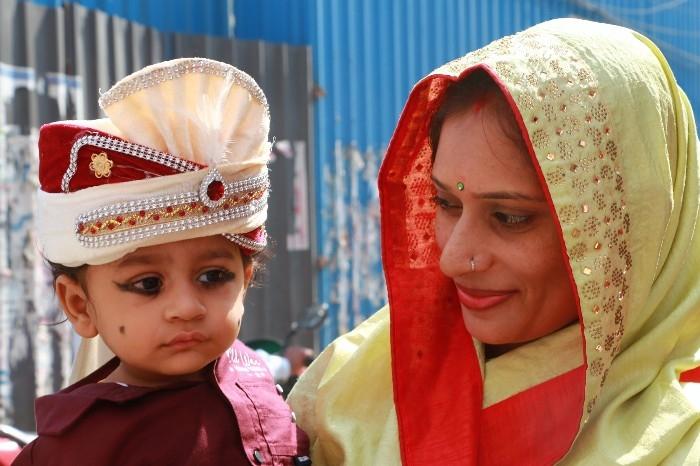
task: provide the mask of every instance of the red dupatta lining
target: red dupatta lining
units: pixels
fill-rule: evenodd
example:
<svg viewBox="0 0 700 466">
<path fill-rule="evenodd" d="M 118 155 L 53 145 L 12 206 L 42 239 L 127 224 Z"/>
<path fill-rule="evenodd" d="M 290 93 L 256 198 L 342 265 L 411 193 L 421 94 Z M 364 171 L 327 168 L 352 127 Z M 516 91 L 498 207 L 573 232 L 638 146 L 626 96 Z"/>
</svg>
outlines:
<svg viewBox="0 0 700 466">
<path fill-rule="evenodd" d="M 394 396 L 397 415 L 402 463 L 406 465 L 427 464 L 476 464 L 482 398 L 482 385 L 470 382 L 482 379 L 475 349 L 463 323 L 452 283 L 440 271 L 435 260 L 431 267 L 411 268 L 409 233 L 407 226 L 404 176 L 411 168 L 412 160 L 404 156 L 404 151 L 412 149 L 410 140 L 408 146 L 400 146 L 408 133 L 420 132 L 424 136 L 428 128 L 412 126 L 411 116 L 426 109 L 417 109 L 420 99 L 414 98 L 408 101 L 391 142 L 380 171 L 379 180 L 382 232 L 382 252 L 390 306 L 391 324 L 390 331 Z M 415 86 L 411 96 L 429 92 L 430 80 L 425 80 Z"/>
<path fill-rule="evenodd" d="M 440 97 L 428 102 L 427 96 L 435 79 L 455 83 L 480 67 L 495 80 L 512 109 L 553 215 L 555 210 L 521 115 L 510 94 L 487 66 L 477 65 L 462 72 L 461 76 L 432 75 L 417 84 L 411 93 L 390 143 L 379 176 L 382 229 L 382 250 L 391 315 L 392 374 L 402 462 L 406 465 L 438 464 L 445 465 L 486 464 L 549 464 L 561 458 L 569 449 L 578 431 L 584 404 L 586 365 L 537 385 L 482 411 L 483 387 L 478 358 L 471 337 L 464 326 L 453 283 L 440 272 L 438 261 L 430 258 L 421 267 L 419 253 L 412 249 L 413 222 L 425 226 L 425 221 L 431 224 L 435 216 L 407 219 L 409 199 L 406 178 L 414 169 L 429 172 L 429 164 L 413 165 L 427 136 L 429 118 L 439 106 L 447 86 L 443 86 Z M 568 259 L 564 239 L 559 229 L 562 257 Z M 577 289 L 570 270 L 569 278 L 573 290 Z"/>
<path fill-rule="evenodd" d="M 700 383 L 700 367 L 685 371 L 680 375 L 679 380 L 681 382 L 691 382 Z"/>
<path fill-rule="evenodd" d="M 563 456 L 569 448 L 578 430 L 579 416 L 571 415 L 580 411 L 584 401 L 584 390 L 574 390 L 585 384 L 586 366 L 583 365 L 566 373 L 535 386 L 515 396 L 493 405 L 484 410 L 482 417 L 482 433 L 479 451 L 479 465 L 502 465 L 539 466 L 553 464 Z M 573 393 L 567 390 L 574 389 Z"/>
</svg>

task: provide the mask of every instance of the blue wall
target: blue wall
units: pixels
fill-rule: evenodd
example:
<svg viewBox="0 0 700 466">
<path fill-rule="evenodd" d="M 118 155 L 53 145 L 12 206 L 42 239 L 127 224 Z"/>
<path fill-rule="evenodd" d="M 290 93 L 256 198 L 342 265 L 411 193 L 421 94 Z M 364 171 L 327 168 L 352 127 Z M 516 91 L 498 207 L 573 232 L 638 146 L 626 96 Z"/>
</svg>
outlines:
<svg viewBox="0 0 700 466">
<path fill-rule="evenodd" d="M 33 3 L 50 7 L 60 7 L 66 3 L 76 3 L 91 9 L 98 10 L 166 32 L 174 32 L 186 34 L 197 34 L 223 36 L 231 36 L 234 27 L 233 18 L 234 0 L 24 0 Z"/>
</svg>

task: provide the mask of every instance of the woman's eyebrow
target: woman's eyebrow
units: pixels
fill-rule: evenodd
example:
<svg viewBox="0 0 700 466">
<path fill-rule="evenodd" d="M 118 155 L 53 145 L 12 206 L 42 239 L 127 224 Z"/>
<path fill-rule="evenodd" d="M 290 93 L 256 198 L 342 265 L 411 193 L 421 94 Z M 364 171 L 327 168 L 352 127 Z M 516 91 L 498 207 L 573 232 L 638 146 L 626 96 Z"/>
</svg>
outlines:
<svg viewBox="0 0 700 466">
<path fill-rule="evenodd" d="M 439 188 L 446 191 L 449 191 L 449 188 L 444 184 L 436 178 L 433 176 L 431 176 L 431 178 L 434 184 Z"/>
<path fill-rule="evenodd" d="M 482 199 L 497 200 L 523 200 L 535 202 L 546 202 L 546 199 L 543 197 L 533 197 L 522 193 L 511 191 L 501 191 L 497 192 L 493 192 L 479 193 L 475 196 Z"/>
<path fill-rule="evenodd" d="M 546 202 L 545 198 L 541 196 L 535 197 L 515 191 L 498 191 L 494 192 L 476 193 L 475 197 L 482 199 L 495 200 L 524 200 L 534 202 Z M 431 176 L 433 183 L 440 189 L 447 191 L 453 191 L 439 180 L 433 176 Z"/>
</svg>

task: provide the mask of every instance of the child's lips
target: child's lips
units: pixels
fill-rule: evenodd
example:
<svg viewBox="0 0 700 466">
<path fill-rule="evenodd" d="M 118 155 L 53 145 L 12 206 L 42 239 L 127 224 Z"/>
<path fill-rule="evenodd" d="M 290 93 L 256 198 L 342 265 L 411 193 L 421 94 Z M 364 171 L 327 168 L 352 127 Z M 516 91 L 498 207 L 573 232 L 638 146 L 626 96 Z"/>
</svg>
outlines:
<svg viewBox="0 0 700 466">
<path fill-rule="evenodd" d="M 205 335 L 199 332 L 182 332 L 179 333 L 165 344 L 166 347 L 177 348 L 187 348 L 198 344 L 206 340 Z"/>
<path fill-rule="evenodd" d="M 507 300 L 517 292 L 517 290 L 486 290 L 465 288 L 455 284 L 457 291 L 459 300 L 462 305 L 471 310 L 475 310 L 479 311 L 489 309 Z"/>
</svg>

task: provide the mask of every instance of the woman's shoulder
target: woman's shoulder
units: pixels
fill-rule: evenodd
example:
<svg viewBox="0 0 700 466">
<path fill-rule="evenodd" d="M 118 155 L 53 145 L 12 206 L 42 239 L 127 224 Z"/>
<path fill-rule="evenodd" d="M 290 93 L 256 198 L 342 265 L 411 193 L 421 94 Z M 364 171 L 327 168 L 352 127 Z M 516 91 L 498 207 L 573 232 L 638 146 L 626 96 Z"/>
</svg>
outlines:
<svg viewBox="0 0 700 466">
<path fill-rule="evenodd" d="M 288 401 L 296 414 L 298 424 L 310 437 L 313 463 L 321 465 L 344 464 L 400 464 L 398 454 L 396 413 L 393 405 L 391 365 L 389 311 L 386 306 L 349 333 L 338 338 L 325 349 L 301 377 L 290 394 Z"/>
<path fill-rule="evenodd" d="M 351 331 L 337 338 L 317 357 L 295 387 L 312 383 L 321 386 L 326 385 L 340 373 L 345 376 L 353 374 L 361 378 L 371 376 L 370 372 L 390 370 L 389 321 L 389 310 L 388 306 L 378 311 Z M 369 367 L 364 364 L 369 361 L 373 361 Z"/>
<path fill-rule="evenodd" d="M 390 313 L 387 305 L 376 312 L 349 332 L 339 337 L 330 344 L 328 348 L 337 353 L 342 349 L 343 352 L 366 351 L 369 347 L 380 346 L 388 352 L 389 347 L 384 345 L 388 345 L 389 341 Z"/>
</svg>

